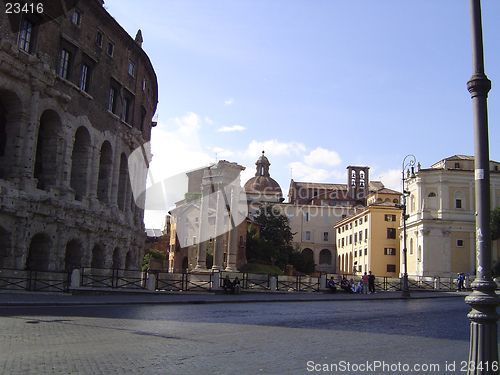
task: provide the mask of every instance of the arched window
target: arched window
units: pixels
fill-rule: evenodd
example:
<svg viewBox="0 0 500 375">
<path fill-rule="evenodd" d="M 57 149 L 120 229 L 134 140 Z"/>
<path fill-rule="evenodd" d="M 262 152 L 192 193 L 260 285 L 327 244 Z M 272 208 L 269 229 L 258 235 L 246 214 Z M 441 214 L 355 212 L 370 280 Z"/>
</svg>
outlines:
<svg viewBox="0 0 500 375">
<path fill-rule="evenodd" d="M 9 261 L 11 261 L 10 252 L 12 247 L 11 240 L 11 233 L 4 229 L 5 228 L 0 227 L 0 268 L 14 268 L 14 264 Z"/>
<path fill-rule="evenodd" d="M 330 250 L 326 249 L 322 249 L 320 252 L 319 257 L 319 264 L 326 264 L 331 265 L 332 263 L 332 254 Z"/>
<path fill-rule="evenodd" d="M 126 154 L 122 153 L 120 158 L 119 175 L 118 199 L 117 205 L 121 211 L 124 211 L 127 206 L 127 198 L 129 194 L 129 184 L 130 186 L 128 171 L 128 164 Z"/>
<path fill-rule="evenodd" d="M 115 248 L 112 255 L 112 269 L 120 269 L 121 267 L 121 263 L 120 250 L 119 248 Z"/>
<path fill-rule="evenodd" d="M 39 233 L 41 234 L 37 234 L 32 238 L 28 252 L 28 256 L 26 262 L 26 269 L 32 271 L 50 271 L 50 257 L 52 245 L 52 241 L 48 235 L 44 233 Z"/>
<path fill-rule="evenodd" d="M 82 260 L 83 250 L 81 242 L 77 240 L 72 240 L 66 245 L 65 262 L 65 271 L 70 272 L 74 269 L 79 269 L 82 265 Z"/>
<path fill-rule="evenodd" d="M 89 166 L 91 158 L 91 140 L 89 132 L 85 127 L 81 126 L 77 130 L 75 134 L 75 138 L 72 155 L 71 180 L 70 185 L 75 191 L 75 200 L 82 200 L 83 197 L 87 196 L 88 188 Z"/>
<path fill-rule="evenodd" d="M 100 159 L 98 179 L 97 193 L 98 199 L 104 203 L 109 203 L 109 197 L 112 178 L 112 150 L 110 142 L 104 141 L 101 148 L 100 155 Z"/>
<path fill-rule="evenodd" d="M 37 180 L 37 189 L 48 190 L 52 186 L 56 186 L 58 171 L 60 168 L 57 153 L 59 142 L 59 135 L 61 132 L 61 121 L 59 116 L 54 110 L 45 110 L 40 119 L 36 149 L 34 172 L 34 176 Z"/>
<path fill-rule="evenodd" d="M 94 268 L 105 268 L 105 256 L 104 247 L 101 246 L 97 244 L 93 247 L 92 252 L 92 256 L 91 267 Z"/>
</svg>

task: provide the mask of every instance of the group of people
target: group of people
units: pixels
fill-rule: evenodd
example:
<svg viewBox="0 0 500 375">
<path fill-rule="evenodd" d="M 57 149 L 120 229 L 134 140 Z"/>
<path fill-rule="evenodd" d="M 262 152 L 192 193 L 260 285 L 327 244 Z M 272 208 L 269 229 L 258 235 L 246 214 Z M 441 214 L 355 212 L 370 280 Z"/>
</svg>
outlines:
<svg viewBox="0 0 500 375">
<path fill-rule="evenodd" d="M 370 270 L 369 273 L 365 272 L 358 284 L 355 284 L 353 278 L 349 280 L 344 276 L 341 281 L 340 286 L 341 289 L 348 293 L 360 293 L 367 294 L 376 293 L 375 288 L 375 277 Z M 333 276 L 332 276 L 328 283 L 328 288 L 330 289 L 331 293 L 335 293 L 337 289 Z"/>
<path fill-rule="evenodd" d="M 231 293 L 232 294 L 241 294 L 241 286 L 240 281 L 238 277 L 235 277 L 234 281 L 230 281 L 229 275 L 226 275 L 226 276 L 223 281 L 223 288 L 225 292 L 225 294 Z"/>
</svg>

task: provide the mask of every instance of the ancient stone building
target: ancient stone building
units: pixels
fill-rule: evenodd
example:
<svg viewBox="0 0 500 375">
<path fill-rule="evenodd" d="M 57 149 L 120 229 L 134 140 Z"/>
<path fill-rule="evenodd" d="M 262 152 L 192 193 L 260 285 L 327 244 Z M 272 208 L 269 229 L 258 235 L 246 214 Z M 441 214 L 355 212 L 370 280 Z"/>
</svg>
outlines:
<svg viewBox="0 0 500 375">
<path fill-rule="evenodd" d="M 129 180 L 128 156 L 136 149 L 142 147 L 150 140 L 152 119 L 157 103 L 157 79 L 150 60 L 141 47 L 142 37 L 140 30 L 135 38 L 130 37 L 104 8 L 102 0 L 47 0 L 25 12 L 7 13 L 6 2 L 0 2 L 0 267 L 36 270 L 70 270 L 75 267 L 118 268 L 139 269 L 145 240 L 142 209 L 137 206 L 130 185 L 145 184 L 145 180 Z"/>
</svg>

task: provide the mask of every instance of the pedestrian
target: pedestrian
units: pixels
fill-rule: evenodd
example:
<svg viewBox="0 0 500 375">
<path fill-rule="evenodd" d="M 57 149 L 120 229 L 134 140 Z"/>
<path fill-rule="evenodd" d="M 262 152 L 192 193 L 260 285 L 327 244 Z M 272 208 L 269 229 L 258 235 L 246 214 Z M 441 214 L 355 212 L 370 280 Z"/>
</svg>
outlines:
<svg viewBox="0 0 500 375">
<path fill-rule="evenodd" d="M 235 277 L 234 282 L 233 280 L 234 293 L 239 295 L 240 293 L 241 295 L 241 288 L 240 281 L 238 277 Z"/>
<path fill-rule="evenodd" d="M 341 282 L 341 287 L 345 292 L 349 293 L 353 293 L 353 289 L 352 289 L 350 284 L 346 277 L 343 277 L 342 281 Z"/>
<path fill-rule="evenodd" d="M 372 293 L 376 293 L 375 288 L 375 276 L 371 273 L 373 272 L 369 271 L 369 294 Z"/>
<path fill-rule="evenodd" d="M 225 279 L 223 281 L 223 287 L 226 295 L 227 293 L 228 295 L 228 291 L 231 293 L 235 292 L 234 291 L 234 287 L 232 282 L 230 281 L 229 276 L 230 275 L 226 275 Z"/>
<path fill-rule="evenodd" d="M 463 273 L 458 273 L 457 280 L 457 285 L 458 287 L 457 292 L 461 292 L 464 288 L 465 274 Z"/>
<path fill-rule="evenodd" d="M 368 276 L 366 271 L 365 270 L 363 277 L 362 275 L 363 291 L 364 294 L 368 294 L 369 284 L 369 276 Z"/>
<path fill-rule="evenodd" d="M 337 290 L 335 283 L 333 275 L 328 282 L 328 288 L 329 288 L 331 293 L 335 294 L 336 292 L 336 288 Z"/>
</svg>

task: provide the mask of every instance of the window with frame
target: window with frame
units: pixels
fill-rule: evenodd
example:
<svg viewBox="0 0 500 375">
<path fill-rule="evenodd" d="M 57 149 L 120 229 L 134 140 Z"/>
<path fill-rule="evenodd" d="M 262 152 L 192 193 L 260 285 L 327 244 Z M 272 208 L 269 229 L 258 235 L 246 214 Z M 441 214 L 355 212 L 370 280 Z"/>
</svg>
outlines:
<svg viewBox="0 0 500 375">
<path fill-rule="evenodd" d="M 396 215 L 386 214 L 385 215 L 385 221 L 389 221 L 393 222 L 396 221 Z"/>
<path fill-rule="evenodd" d="M 364 250 L 364 254 L 366 257 L 367 253 L 367 248 L 365 248 Z"/>
<path fill-rule="evenodd" d="M 396 229 L 394 228 L 387 228 L 387 238 L 390 239 L 395 239 L 396 237 Z"/>
<path fill-rule="evenodd" d="M 27 19 L 23 19 L 19 36 L 19 42 L 18 47 L 23 51 L 27 53 L 33 52 L 32 51 L 34 32 L 34 23 Z"/>
<path fill-rule="evenodd" d="M 364 222 L 367 222 L 368 220 L 368 216 L 367 214 L 364 218 Z"/>
<path fill-rule="evenodd" d="M 114 43 L 110 41 L 108 41 L 108 44 L 106 50 L 107 54 L 112 57 L 114 52 Z"/>
<path fill-rule="evenodd" d="M 305 231 L 305 237 L 304 235 L 305 240 L 311 240 L 311 231 Z"/>
<path fill-rule="evenodd" d="M 325 223 L 328 223 L 329 221 L 329 215 L 330 214 L 326 213 L 323 215 L 323 219 Z"/>
<path fill-rule="evenodd" d="M 359 231 L 359 240 L 361 243 L 362 239 L 362 231 Z"/>
<path fill-rule="evenodd" d="M 352 244 L 352 235 L 349 235 L 349 244 Z"/>
<path fill-rule="evenodd" d="M 70 73 L 70 65 L 72 56 L 70 51 L 62 47 L 60 55 L 59 70 L 59 76 L 67 80 L 69 79 Z"/>
<path fill-rule="evenodd" d="M 345 245 L 345 238 L 342 238 L 342 247 L 346 246 Z"/>
<path fill-rule="evenodd" d="M 329 232 L 323 232 L 323 241 L 329 241 Z"/>
<path fill-rule="evenodd" d="M 464 240 L 462 239 L 457 239 L 457 247 L 464 247 Z"/>
<path fill-rule="evenodd" d="M 116 105 L 118 98 L 118 90 L 116 87 L 112 86 L 110 88 L 108 104 L 108 111 L 112 112 L 112 113 L 116 114 Z"/>
<path fill-rule="evenodd" d="M 128 70 L 128 74 L 132 76 L 135 76 L 135 64 L 131 61 L 129 61 Z"/>
<path fill-rule="evenodd" d="M 357 233 L 355 233 L 354 236 L 354 242 L 356 245 L 357 241 Z"/>
<path fill-rule="evenodd" d="M 462 207 L 462 199 L 459 198 L 455 200 L 455 208 L 457 209 L 461 209 Z"/>
<path fill-rule="evenodd" d="M 365 229 L 365 237 L 364 235 L 365 241 L 368 239 L 368 229 Z"/>
<path fill-rule="evenodd" d="M 387 264 L 387 272 L 391 272 L 392 273 L 396 272 L 396 265 L 391 264 Z"/>
<path fill-rule="evenodd" d="M 305 214 L 304 212 L 304 220 L 307 222 L 311 221 L 310 213 L 306 212 Z"/>
<path fill-rule="evenodd" d="M 127 123 L 131 123 L 132 117 L 132 109 L 133 101 L 132 97 L 129 96 L 125 94 L 123 98 L 122 105 L 122 115 L 121 119 L 125 122 Z"/>
<path fill-rule="evenodd" d="M 89 91 L 90 85 L 91 69 L 90 65 L 86 64 L 87 63 L 82 63 L 82 66 L 80 80 L 80 89 L 88 93 Z"/>
<path fill-rule="evenodd" d="M 396 249 L 394 248 L 384 248 L 384 255 L 396 255 Z"/>
<path fill-rule="evenodd" d="M 354 257 L 357 257 L 357 251 L 354 251 Z"/>
<path fill-rule="evenodd" d="M 100 47 L 102 47 L 103 40 L 104 36 L 103 32 L 99 31 L 97 31 L 96 40 L 96 44 Z"/>
<path fill-rule="evenodd" d="M 82 25 L 81 24 L 82 17 L 82 13 L 80 10 L 76 9 L 75 9 L 72 16 L 72 23 L 78 26 Z"/>
</svg>

